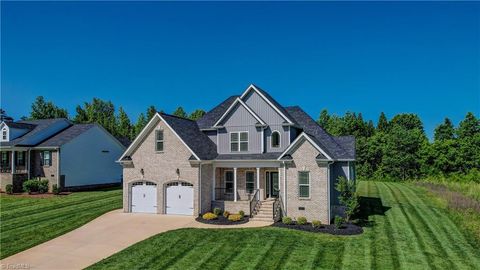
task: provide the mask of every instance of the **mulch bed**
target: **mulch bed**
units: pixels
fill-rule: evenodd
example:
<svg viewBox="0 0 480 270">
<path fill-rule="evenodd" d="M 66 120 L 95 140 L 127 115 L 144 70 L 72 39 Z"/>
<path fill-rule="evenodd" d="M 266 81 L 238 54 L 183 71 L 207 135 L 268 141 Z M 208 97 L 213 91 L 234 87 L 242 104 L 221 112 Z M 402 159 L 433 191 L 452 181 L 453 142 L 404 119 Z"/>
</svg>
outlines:
<svg viewBox="0 0 480 270">
<path fill-rule="evenodd" d="M 282 222 L 276 222 L 270 226 L 284 228 L 317 233 L 326 233 L 334 235 L 358 235 L 363 233 L 363 228 L 359 226 L 352 224 L 348 223 L 343 225 L 340 229 L 336 229 L 334 225 L 323 225 L 319 228 L 314 228 L 309 222 L 305 225 L 300 225 L 293 223 L 290 225 L 283 224 Z"/>
<path fill-rule="evenodd" d="M 213 225 L 235 225 L 247 223 L 249 221 L 249 217 L 247 216 L 245 216 L 242 220 L 233 222 L 222 216 L 218 216 L 218 218 L 214 220 L 206 220 L 201 217 L 197 217 L 196 220 L 197 221 L 201 223 Z"/>
</svg>

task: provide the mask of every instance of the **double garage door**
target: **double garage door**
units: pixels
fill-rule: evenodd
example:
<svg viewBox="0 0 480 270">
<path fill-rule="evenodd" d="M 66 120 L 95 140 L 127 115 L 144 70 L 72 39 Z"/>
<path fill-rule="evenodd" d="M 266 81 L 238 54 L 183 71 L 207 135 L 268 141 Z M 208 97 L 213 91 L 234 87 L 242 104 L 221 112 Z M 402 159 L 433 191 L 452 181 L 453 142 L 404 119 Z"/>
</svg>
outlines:
<svg viewBox="0 0 480 270">
<path fill-rule="evenodd" d="M 165 198 L 166 205 L 165 212 L 166 214 L 187 215 L 193 215 L 193 185 L 183 182 L 172 182 L 167 184 L 165 192 L 166 200 Z M 157 213 L 157 185 L 154 183 L 146 181 L 133 183 L 131 193 L 132 197 L 131 204 L 131 208 L 132 212 L 143 213 Z"/>
</svg>

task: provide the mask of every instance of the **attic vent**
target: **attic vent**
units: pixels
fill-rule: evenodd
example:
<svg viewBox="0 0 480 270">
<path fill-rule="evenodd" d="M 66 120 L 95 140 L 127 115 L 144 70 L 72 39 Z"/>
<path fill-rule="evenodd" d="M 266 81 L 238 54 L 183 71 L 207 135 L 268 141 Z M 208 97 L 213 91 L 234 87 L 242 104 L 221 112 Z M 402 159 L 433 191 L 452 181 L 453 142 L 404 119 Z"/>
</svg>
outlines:
<svg viewBox="0 0 480 270">
<path fill-rule="evenodd" d="M 102 150 L 102 153 L 109 153 L 111 151 L 107 150 Z"/>
</svg>

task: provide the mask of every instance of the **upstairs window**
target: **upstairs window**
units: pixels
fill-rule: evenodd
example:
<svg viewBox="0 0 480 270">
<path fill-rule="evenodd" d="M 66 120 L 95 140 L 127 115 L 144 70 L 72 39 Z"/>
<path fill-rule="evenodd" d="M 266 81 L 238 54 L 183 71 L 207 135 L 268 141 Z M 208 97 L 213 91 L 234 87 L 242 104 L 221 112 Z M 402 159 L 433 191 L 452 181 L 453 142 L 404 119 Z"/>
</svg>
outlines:
<svg viewBox="0 0 480 270">
<path fill-rule="evenodd" d="M 309 177 L 310 175 L 308 171 L 302 171 L 298 173 L 299 187 L 299 197 L 302 198 L 309 198 L 310 196 L 310 181 Z"/>
<path fill-rule="evenodd" d="M 163 152 L 164 150 L 164 134 L 163 130 L 156 130 L 155 141 L 155 150 L 158 152 Z"/>
<path fill-rule="evenodd" d="M 42 152 L 41 153 L 41 166 L 50 166 L 52 165 L 51 152 L 52 151 L 44 151 Z"/>
<path fill-rule="evenodd" d="M 280 133 L 278 131 L 274 131 L 271 136 L 271 147 L 274 148 L 279 148 L 280 146 Z"/>
<path fill-rule="evenodd" d="M 233 132 L 231 133 L 230 134 L 230 144 L 231 152 L 247 152 L 248 150 L 248 132 Z"/>
</svg>

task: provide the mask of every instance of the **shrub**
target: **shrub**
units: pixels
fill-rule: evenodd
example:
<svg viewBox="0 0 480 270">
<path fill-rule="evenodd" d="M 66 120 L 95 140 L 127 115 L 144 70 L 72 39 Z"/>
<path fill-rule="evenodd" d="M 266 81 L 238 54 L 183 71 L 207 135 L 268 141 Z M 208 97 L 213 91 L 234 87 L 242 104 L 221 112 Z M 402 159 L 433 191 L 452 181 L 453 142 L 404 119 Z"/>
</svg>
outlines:
<svg viewBox="0 0 480 270">
<path fill-rule="evenodd" d="M 228 220 L 231 221 L 236 222 L 242 220 L 243 216 L 242 216 L 239 214 L 232 214 L 228 216 Z"/>
<path fill-rule="evenodd" d="M 339 229 L 343 226 L 344 220 L 345 219 L 339 216 L 336 216 L 334 220 L 334 224 L 336 229 Z"/>
<path fill-rule="evenodd" d="M 312 220 L 312 222 L 311 222 L 313 227 L 316 228 L 320 228 L 322 225 L 321 221 L 317 220 Z"/>
<path fill-rule="evenodd" d="M 222 210 L 219 208 L 217 207 L 213 209 L 213 213 L 218 216 L 222 214 Z"/>
<path fill-rule="evenodd" d="M 32 179 L 25 181 L 23 184 L 23 190 L 26 192 L 30 193 L 34 192 L 38 192 L 39 186 L 39 181 L 37 180 Z"/>
<path fill-rule="evenodd" d="M 239 215 L 243 217 L 244 215 L 245 217 L 245 212 L 242 210 L 241 209 L 238 213 Z"/>
<path fill-rule="evenodd" d="M 358 212 L 359 206 L 358 197 L 356 193 L 356 184 L 354 180 L 349 180 L 342 176 L 338 178 L 338 181 L 335 188 L 339 193 L 339 200 L 340 204 L 344 206 L 345 208 L 346 221 L 348 222 L 352 216 Z"/>
<path fill-rule="evenodd" d="M 307 224 L 307 220 L 306 217 L 300 216 L 302 217 L 298 217 L 296 221 L 297 221 L 297 224 L 302 225 L 303 225 Z"/>
<path fill-rule="evenodd" d="M 39 180 L 38 183 L 38 192 L 40 193 L 44 193 L 48 192 L 49 188 L 49 181 L 46 179 L 42 180 Z"/>
<path fill-rule="evenodd" d="M 13 194 L 13 185 L 11 184 L 7 184 L 5 190 L 6 188 L 6 193 L 9 194 Z"/>
<path fill-rule="evenodd" d="M 288 225 L 292 224 L 293 223 L 292 218 L 288 217 L 289 216 L 285 216 L 283 217 L 282 218 L 282 223 Z"/>
<path fill-rule="evenodd" d="M 52 187 L 52 192 L 57 195 L 61 193 L 61 187 L 57 187 L 59 186 L 57 184 L 53 184 Z"/>
<path fill-rule="evenodd" d="M 210 212 L 205 213 L 202 217 L 203 219 L 208 220 L 212 220 L 217 219 L 218 215 L 215 214 Z"/>
<path fill-rule="evenodd" d="M 228 218 L 228 217 L 230 214 L 230 212 L 226 211 L 224 211 L 223 214 L 224 217 L 227 218 Z"/>
</svg>

